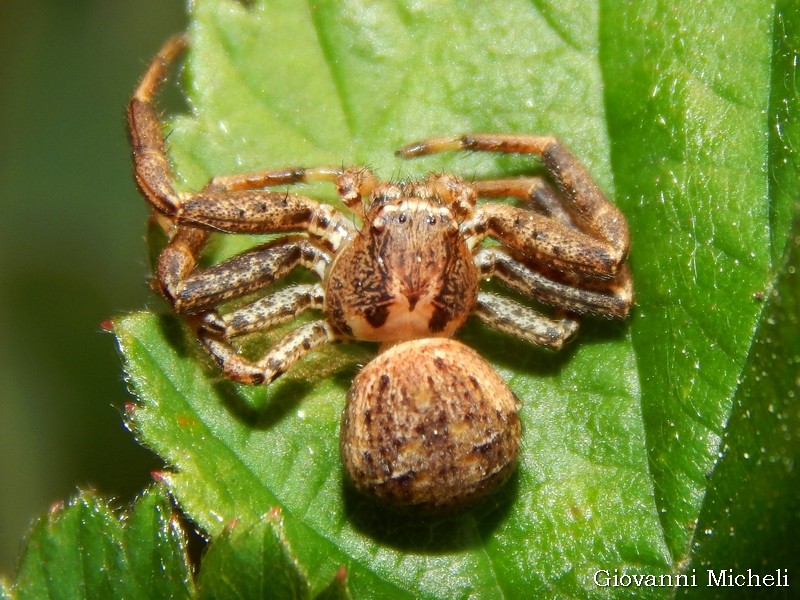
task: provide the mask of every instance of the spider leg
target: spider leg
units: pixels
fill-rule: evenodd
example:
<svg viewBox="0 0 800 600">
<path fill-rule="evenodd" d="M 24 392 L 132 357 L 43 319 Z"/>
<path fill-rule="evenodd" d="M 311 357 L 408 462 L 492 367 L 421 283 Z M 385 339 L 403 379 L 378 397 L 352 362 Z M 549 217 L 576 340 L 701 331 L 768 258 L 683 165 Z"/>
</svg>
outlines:
<svg viewBox="0 0 800 600">
<path fill-rule="evenodd" d="M 267 187 L 285 184 L 307 183 L 313 181 L 327 181 L 335 183 L 340 198 L 349 208 L 363 217 L 363 210 L 360 204 L 363 197 L 369 194 L 378 183 L 378 179 L 369 169 L 361 167 L 340 168 L 322 167 L 315 168 L 295 167 L 291 167 L 283 169 L 268 169 L 247 173 L 213 177 L 208 187 L 218 187 L 233 191 Z"/>
<path fill-rule="evenodd" d="M 559 350 L 567 342 L 573 338 L 578 329 L 578 322 L 568 315 L 557 319 L 552 319 L 543 315 L 528 307 L 501 296 L 480 291 L 473 314 L 489 326 L 500 331 L 528 342 L 555 350 Z"/>
<path fill-rule="evenodd" d="M 206 232 L 193 228 L 181 227 L 158 259 L 157 277 L 164 295 L 179 313 L 194 313 L 209 310 L 223 302 L 242 297 L 268 285 L 283 277 L 299 265 L 315 271 L 321 278 L 332 259 L 328 252 L 306 238 L 294 236 L 279 238 L 261 246 L 250 250 L 203 270 L 194 270 L 202 245 L 197 242 Z"/>
<path fill-rule="evenodd" d="M 524 177 L 510 179 L 475 181 L 470 184 L 480 197 L 502 198 L 507 197 L 517 198 L 533 209 L 538 209 L 563 224 L 573 229 L 578 229 L 572 217 L 566 209 L 558 195 L 551 185 L 543 177 Z"/>
<path fill-rule="evenodd" d="M 499 247 L 489 247 L 480 249 L 475 255 L 475 263 L 482 277 L 495 278 L 511 289 L 525 296 L 545 304 L 565 309 L 571 313 L 582 314 L 588 313 L 609 318 L 625 318 L 632 304 L 632 282 L 628 268 L 625 264 L 613 280 L 596 282 L 594 287 L 584 279 L 577 285 L 573 282 L 560 281 L 555 273 L 550 276 L 532 269 L 523 262 L 516 259 L 505 250 Z"/>
<path fill-rule="evenodd" d="M 340 337 L 326 321 L 318 320 L 306 324 L 293 331 L 274 346 L 259 361 L 252 361 L 243 356 L 224 339 L 207 330 L 199 329 L 198 334 L 199 339 L 223 371 L 225 375 L 237 382 L 248 384 L 269 384 L 312 350 L 327 343 L 339 341 Z"/>
<path fill-rule="evenodd" d="M 230 342 L 230 338 L 268 328 L 290 320 L 307 310 L 322 307 L 324 302 L 324 292 L 320 284 L 292 286 L 219 317 L 214 321 L 204 315 L 197 329 L 198 338 L 226 375 L 238 382 L 252 384 L 270 383 L 313 349 L 327 342 L 340 340 L 325 321 L 314 321 L 298 328 L 275 345 L 259 361 L 252 361 L 243 355 Z"/>
<path fill-rule="evenodd" d="M 324 238 L 335 249 L 343 240 L 354 233 L 354 228 L 349 219 L 331 207 L 304 196 L 271 191 L 250 189 L 262 183 L 266 186 L 304 178 L 333 179 L 342 174 L 335 169 L 313 169 L 275 170 L 216 178 L 202 191 L 197 193 L 179 193 L 174 189 L 172 172 L 167 155 L 161 126 L 154 98 L 169 66 L 186 47 L 186 36 L 176 36 L 165 44 L 150 64 L 128 105 L 128 122 L 134 166 L 134 177 L 141 192 L 154 208 L 175 223 L 236 233 L 261 233 L 305 230 L 310 234 Z"/>
<path fill-rule="evenodd" d="M 128 105 L 128 122 L 130 139 L 134 162 L 134 176 L 141 193 L 161 212 L 167 214 L 171 211 L 171 203 L 175 193 L 172 183 L 172 172 L 165 152 L 163 136 L 156 108 L 152 102 L 152 98 L 161 81 L 165 78 L 168 66 L 181 54 L 189 42 L 184 34 L 169 39 L 151 62 Z"/>
<path fill-rule="evenodd" d="M 474 248 L 487 236 L 493 237 L 517 252 L 529 262 L 536 264 L 543 264 L 554 270 L 602 279 L 612 279 L 619 270 L 621 261 L 610 253 L 607 244 L 583 232 L 571 228 L 550 217 L 527 209 L 501 204 L 486 204 L 480 206 L 473 216 L 462 223 L 460 228 L 463 236 L 468 240 L 470 248 Z"/>
<path fill-rule="evenodd" d="M 327 167 L 308 168 L 304 167 L 288 167 L 290 168 L 267 169 L 244 173 L 239 173 L 213 177 L 210 183 L 211 187 L 219 187 L 228 190 L 242 190 L 310 182 L 315 181 L 326 181 L 335 182 L 345 170 L 339 168 Z"/>
<path fill-rule="evenodd" d="M 543 260 L 553 268 L 600 278 L 612 278 L 626 258 L 629 246 L 629 235 L 625 219 L 618 209 L 608 201 L 586 170 L 562 143 L 550 136 L 533 136 L 476 134 L 450 138 L 439 138 L 413 143 L 399 150 L 398 155 L 408 158 L 449 150 L 466 150 L 529 154 L 538 156 L 563 193 L 565 202 L 564 207 L 581 231 L 574 231 L 560 222 L 554 222 L 524 209 L 502 205 L 486 205 L 480 208 L 479 222 L 471 226 L 477 231 L 483 231 L 532 259 Z"/>
<path fill-rule="evenodd" d="M 307 310 L 315 309 L 322 310 L 324 305 L 324 290 L 320 284 L 301 284 L 288 287 L 259 299 L 245 306 L 222 315 L 219 319 L 219 330 L 227 339 L 265 329 L 290 321 Z"/>
<path fill-rule="evenodd" d="M 156 269 L 156 281 L 163 296 L 175 307 L 175 299 L 179 294 L 185 280 L 189 277 L 195 269 L 200 255 L 210 235 L 209 230 L 186 226 L 174 228 L 171 237 L 159 256 Z"/>
<path fill-rule="evenodd" d="M 323 321 L 324 337 L 319 328 L 302 327 L 279 343 L 260 361 L 254 364 L 229 343 L 230 338 L 273 326 L 287 321 L 306 310 L 323 307 L 324 292 L 320 284 L 293 286 L 264 297 L 221 316 L 215 307 L 220 303 L 246 295 L 284 276 L 299 264 L 323 275 L 332 258 L 326 251 L 304 237 L 281 238 L 253 250 L 248 251 L 202 271 L 195 270 L 197 260 L 209 231 L 184 226 L 178 227 L 174 236 L 159 258 L 158 275 L 162 291 L 178 312 L 197 314 L 191 321 L 203 346 L 231 378 L 242 383 L 269 383 L 312 349 L 337 337 Z"/>
</svg>

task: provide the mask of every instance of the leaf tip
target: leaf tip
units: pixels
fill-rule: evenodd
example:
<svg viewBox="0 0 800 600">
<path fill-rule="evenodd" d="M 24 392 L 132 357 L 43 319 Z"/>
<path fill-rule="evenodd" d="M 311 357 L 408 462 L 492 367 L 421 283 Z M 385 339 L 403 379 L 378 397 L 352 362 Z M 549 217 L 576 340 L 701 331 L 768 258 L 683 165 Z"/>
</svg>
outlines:
<svg viewBox="0 0 800 600">
<path fill-rule="evenodd" d="M 239 517 L 234 517 L 224 526 L 223 531 L 223 535 L 230 535 L 236 527 L 239 522 Z"/>
<path fill-rule="evenodd" d="M 273 506 L 268 512 L 266 516 L 269 521 L 270 521 L 275 525 L 281 526 L 282 522 L 282 511 L 280 506 Z"/>
<path fill-rule="evenodd" d="M 54 519 L 58 517 L 60 513 L 64 510 L 65 504 L 63 500 L 57 500 L 50 505 L 48 509 L 48 516 L 50 519 Z"/>
<path fill-rule="evenodd" d="M 335 579 L 341 584 L 345 584 L 347 579 L 347 568 L 345 565 L 341 565 L 337 570 L 335 575 Z"/>
</svg>

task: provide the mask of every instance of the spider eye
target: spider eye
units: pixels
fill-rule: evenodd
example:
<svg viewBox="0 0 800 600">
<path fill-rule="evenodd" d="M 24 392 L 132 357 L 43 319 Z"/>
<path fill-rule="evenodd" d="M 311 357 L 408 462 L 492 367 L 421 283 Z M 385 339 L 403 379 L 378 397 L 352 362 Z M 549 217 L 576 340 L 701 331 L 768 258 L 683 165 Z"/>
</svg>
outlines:
<svg viewBox="0 0 800 600">
<path fill-rule="evenodd" d="M 426 218 L 426 223 L 429 225 L 435 225 L 437 221 L 435 216 L 429 214 Z"/>
<path fill-rule="evenodd" d="M 407 223 L 406 222 L 408 218 L 407 213 L 403 212 L 398 217 L 398 222 L 401 224 Z"/>
</svg>

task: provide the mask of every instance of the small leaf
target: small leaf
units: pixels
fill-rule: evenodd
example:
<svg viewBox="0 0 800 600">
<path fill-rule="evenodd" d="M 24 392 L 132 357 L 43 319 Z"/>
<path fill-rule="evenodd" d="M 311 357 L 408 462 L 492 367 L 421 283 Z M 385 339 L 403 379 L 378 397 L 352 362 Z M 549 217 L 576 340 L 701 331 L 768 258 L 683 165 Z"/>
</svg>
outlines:
<svg viewBox="0 0 800 600">
<path fill-rule="evenodd" d="M 204 556 L 198 582 L 198 598 L 272 598 L 276 599 L 310 598 L 308 581 L 288 547 L 282 531 L 280 519 L 276 511 L 265 516 L 251 526 L 232 524 L 210 545 Z"/>
<path fill-rule="evenodd" d="M 138 597 L 149 598 L 160 596 L 175 598 L 193 596 L 191 569 L 188 564 L 186 536 L 174 512 L 169 498 L 164 494 L 163 487 L 158 486 L 141 495 L 131 510 L 124 517 L 121 543 L 127 560 L 127 571 L 124 575 L 126 585 L 138 588 Z M 134 597 L 135 593 L 126 593 L 125 597 Z"/>
<path fill-rule="evenodd" d="M 351 600 L 352 596 L 350 595 L 349 588 L 347 584 L 347 572 L 345 567 L 341 567 L 334 578 L 328 586 L 315 596 L 315 600 Z"/>
<path fill-rule="evenodd" d="M 163 488 L 159 486 L 146 491 L 139 499 L 129 515 L 117 517 L 106 503 L 88 492 L 82 492 L 65 506 L 56 506 L 33 527 L 23 552 L 13 590 L 16 598 L 151 598 L 155 597 L 188 598 L 193 594 L 193 588 L 182 531 L 173 522 L 171 506 Z"/>
</svg>

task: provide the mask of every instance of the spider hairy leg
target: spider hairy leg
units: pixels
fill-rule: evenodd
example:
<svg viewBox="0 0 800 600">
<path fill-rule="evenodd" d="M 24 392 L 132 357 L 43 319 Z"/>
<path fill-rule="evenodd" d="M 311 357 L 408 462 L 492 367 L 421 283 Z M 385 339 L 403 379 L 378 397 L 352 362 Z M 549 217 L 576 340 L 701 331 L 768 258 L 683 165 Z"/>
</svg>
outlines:
<svg viewBox="0 0 800 600">
<path fill-rule="evenodd" d="M 188 45 L 188 38 L 186 34 L 181 33 L 173 36 L 165 42 L 149 65 L 134 92 L 134 98 L 146 103 L 151 101 L 158 89 L 161 82 L 166 76 L 168 68 L 186 48 Z"/>
<path fill-rule="evenodd" d="M 496 134 L 469 134 L 460 136 L 437 138 L 432 138 L 411 143 L 396 151 L 397 155 L 404 158 L 411 158 L 439 152 L 463 150 L 482 151 L 543 155 L 548 147 L 560 144 L 557 139 L 551 136 L 531 136 Z"/>
<path fill-rule="evenodd" d="M 290 231 L 304 231 L 326 239 L 335 247 L 355 232 L 352 223 L 343 215 L 331 207 L 304 196 L 272 191 L 250 189 L 306 179 L 336 180 L 342 174 L 341 170 L 332 168 L 267 170 L 241 175 L 229 175 L 212 179 L 200 193 L 177 193 L 174 188 L 172 171 L 166 151 L 163 133 L 154 98 L 169 66 L 187 46 L 186 36 L 176 36 L 165 44 L 150 64 L 128 105 L 128 123 L 134 167 L 134 178 L 142 194 L 155 209 L 177 224 L 218 230 L 233 233 L 264 233 Z"/>
<path fill-rule="evenodd" d="M 545 347 L 554 350 L 559 350 L 574 337 L 578 330 L 578 320 L 568 316 L 554 319 L 545 316 L 528 307 L 502 296 L 482 292 L 478 294 L 477 305 L 473 313 L 477 317 L 492 328 L 527 342 Z"/>
<path fill-rule="evenodd" d="M 166 74 L 168 67 L 186 49 L 187 41 L 186 35 L 177 35 L 167 41 L 150 64 L 128 105 L 128 118 L 130 142 L 133 156 L 135 180 L 142 194 L 162 213 L 169 214 L 173 211 L 173 200 L 175 192 L 172 182 L 172 171 L 165 151 L 163 135 L 157 109 L 153 103 L 153 98 Z"/>
<path fill-rule="evenodd" d="M 591 314 L 608 318 L 626 318 L 632 303 L 632 282 L 628 267 L 624 265 L 614 280 L 598 282 L 598 289 L 589 289 L 560 281 L 541 272 L 533 270 L 520 261 L 516 260 L 503 249 L 496 247 L 487 247 L 478 251 L 475 256 L 475 263 L 482 277 L 495 278 L 514 291 L 534 300 L 578 314 Z"/>
<path fill-rule="evenodd" d="M 198 330 L 198 337 L 227 377 L 239 383 L 255 385 L 271 383 L 298 361 L 314 349 L 331 342 L 340 341 L 340 339 L 327 322 L 321 320 L 308 323 L 293 331 L 275 345 L 259 361 L 252 361 L 243 356 L 224 339 L 204 329 Z"/>
<path fill-rule="evenodd" d="M 583 232 L 595 238 L 595 250 L 579 260 L 589 260 L 585 272 L 590 275 L 607 278 L 613 276 L 627 257 L 629 246 L 629 235 L 626 220 L 619 210 L 606 198 L 586 170 L 564 145 L 552 136 L 533 136 L 490 134 L 472 134 L 449 138 L 436 138 L 412 143 L 397 151 L 398 156 L 410 158 L 443 151 L 464 150 L 538 155 L 544 166 L 556 182 L 564 195 L 564 207 Z M 507 243 L 523 252 L 528 248 L 534 257 L 550 251 L 549 247 L 540 248 L 536 236 L 516 236 L 519 229 L 515 227 L 517 215 L 505 215 L 500 209 L 489 220 L 489 226 L 496 225 L 498 229 L 495 233 Z M 581 271 L 579 265 L 575 264 L 572 268 Z"/>
<path fill-rule="evenodd" d="M 175 228 L 168 243 L 159 256 L 156 269 L 156 279 L 162 295 L 175 305 L 174 300 L 179 294 L 184 280 L 188 277 L 196 267 L 198 258 L 210 235 L 210 231 L 192 227 L 186 226 Z"/>
<path fill-rule="evenodd" d="M 584 232 L 572 229 L 547 216 L 539 214 L 531 210 L 502 204 L 486 204 L 471 222 L 466 222 L 461 226 L 465 230 L 474 230 L 499 240 L 508 246 L 516 250 L 529 260 L 543 263 L 556 270 L 606 279 L 611 278 L 619 268 L 618 260 L 609 253 L 608 245 Z"/>
<path fill-rule="evenodd" d="M 182 264 L 173 259 L 176 252 L 171 243 L 159 259 L 157 276 L 162 285 L 162 291 L 172 304 L 177 312 L 184 313 L 198 312 L 211 309 L 223 302 L 239 298 L 256 291 L 283 277 L 299 265 L 315 271 L 321 278 L 332 259 L 329 253 L 308 239 L 299 237 L 281 238 L 217 264 L 204 270 L 197 270 L 187 274 L 188 258 Z"/>
<path fill-rule="evenodd" d="M 279 169 L 268 169 L 236 174 L 212 177 L 210 187 L 218 187 L 228 190 L 241 190 L 310 182 L 315 181 L 325 181 L 334 182 L 344 173 L 343 169 L 328 167 L 309 168 L 303 167 L 290 167 Z"/>
<path fill-rule="evenodd" d="M 246 306 L 221 316 L 222 332 L 228 338 L 266 329 L 289 321 L 306 311 L 316 309 L 321 311 L 324 307 L 324 290 L 320 284 L 299 284 L 281 290 L 257 300 Z"/>
<path fill-rule="evenodd" d="M 335 183 L 340 200 L 356 213 L 363 217 L 362 199 L 372 192 L 379 182 L 376 176 L 369 169 L 362 167 L 337 168 L 329 167 L 308 168 L 304 167 L 290 167 L 282 169 L 269 169 L 240 174 L 236 174 L 214 177 L 209 184 L 209 189 L 218 188 L 235 191 L 266 187 L 287 184 L 307 183 L 317 181 L 326 181 Z"/>
<path fill-rule="evenodd" d="M 573 229 L 577 228 L 572 218 L 563 205 L 556 192 L 546 180 L 541 177 L 523 177 L 510 179 L 479 181 L 472 182 L 472 186 L 480 197 L 502 198 L 506 197 L 517 198 L 532 208 L 542 210 L 548 215 L 564 225 Z"/>
</svg>

